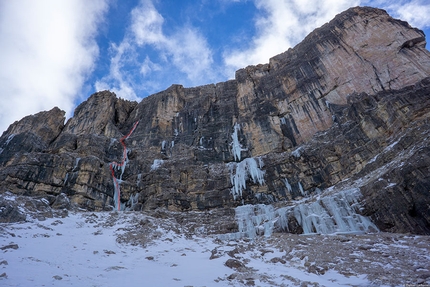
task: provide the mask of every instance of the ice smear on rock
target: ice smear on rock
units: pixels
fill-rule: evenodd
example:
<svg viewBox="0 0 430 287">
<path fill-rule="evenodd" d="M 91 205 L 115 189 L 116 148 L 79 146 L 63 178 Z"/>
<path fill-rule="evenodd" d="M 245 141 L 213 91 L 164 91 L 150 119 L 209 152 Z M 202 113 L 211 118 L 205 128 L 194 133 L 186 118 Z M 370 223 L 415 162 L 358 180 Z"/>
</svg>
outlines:
<svg viewBox="0 0 430 287">
<path fill-rule="evenodd" d="M 316 233 L 321 234 L 354 233 L 379 232 L 378 228 L 366 217 L 361 215 L 356 212 L 360 207 L 358 200 L 362 196 L 357 187 L 351 189 L 343 190 L 336 193 L 324 196 L 317 196 L 313 202 L 303 202 L 293 206 L 283 207 L 275 209 L 272 205 L 265 205 L 261 204 L 240 206 L 235 209 L 238 228 L 238 232 L 229 234 L 224 234 L 219 238 L 223 239 L 255 238 L 258 235 L 270 236 L 275 231 L 289 231 L 289 218 L 294 217 L 303 230 L 303 234 L 311 234 Z"/>
<path fill-rule="evenodd" d="M 162 166 L 162 165 L 164 161 L 161 159 L 155 159 L 152 165 L 151 166 L 151 171 L 153 171 L 157 169 Z"/>
<path fill-rule="evenodd" d="M 75 163 L 73 168 L 72 171 L 76 171 L 79 165 L 79 163 L 81 159 L 80 157 L 79 157 L 75 159 Z"/>
<path fill-rule="evenodd" d="M 2 148 L 0 148 L 0 155 L 3 152 L 6 147 L 15 136 L 15 134 L 10 134 L 12 135 L 9 135 L 7 139 L 2 146 Z"/>
<path fill-rule="evenodd" d="M 134 210 L 135 205 L 138 203 L 139 195 L 139 193 L 135 193 L 134 195 L 131 195 L 129 199 L 125 205 L 123 209 L 127 211 Z"/>
<path fill-rule="evenodd" d="M 246 182 L 250 177 L 254 183 L 258 183 L 261 185 L 265 184 L 264 177 L 264 173 L 261 169 L 264 165 L 261 158 L 247 158 L 242 161 L 238 163 L 234 162 L 227 163 L 230 170 L 230 179 L 233 186 L 231 192 L 235 200 L 242 196 L 242 192 L 246 187 Z M 258 159 L 258 164 L 256 163 Z"/>
</svg>

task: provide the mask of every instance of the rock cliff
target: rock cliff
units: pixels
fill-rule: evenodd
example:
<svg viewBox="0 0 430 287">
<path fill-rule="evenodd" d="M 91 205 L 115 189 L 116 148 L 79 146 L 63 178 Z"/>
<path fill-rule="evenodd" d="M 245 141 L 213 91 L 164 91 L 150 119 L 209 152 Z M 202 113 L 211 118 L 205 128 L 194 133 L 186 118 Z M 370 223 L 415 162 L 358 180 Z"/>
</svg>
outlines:
<svg viewBox="0 0 430 287">
<path fill-rule="evenodd" d="M 423 32 L 389 16 L 385 11 L 366 7 L 354 7 L 336 16 L 332 21 L 315 30 L 295 47 L 270 59 L 268 64 L 247 67 L 237 71 L 235 80 L 191 88 L 176 85 L 144 99 L 139 103 L 120 99 L 108 91 L 97 92 L 76 108 L 74 116 L 65 123 L 64 113 L 57 108 L 26 117 L 10 126 L 0 138 L 0 194 L 9 191 L 17 194 L 44 197 L 53 205 L 63 206 L 64 194 L 74 203 L 87 210 L 109 210 L 117 207 L 114 198 L 119 196 L 121 209 L 146 210 L 161 208 L 178 211 L 205 210 L 259 203 L 292 206 L 299 200 L 327 190 L 360 189 L 360 213 L 371 218 L 379 229 L 392 232 L 430 233 L 430 56 Z M 290 231 L 299 232 L 297 218 L 290 217 L 289 222 Z M 124 165 L 111 165 L 122 161 Z"/>
</svg>

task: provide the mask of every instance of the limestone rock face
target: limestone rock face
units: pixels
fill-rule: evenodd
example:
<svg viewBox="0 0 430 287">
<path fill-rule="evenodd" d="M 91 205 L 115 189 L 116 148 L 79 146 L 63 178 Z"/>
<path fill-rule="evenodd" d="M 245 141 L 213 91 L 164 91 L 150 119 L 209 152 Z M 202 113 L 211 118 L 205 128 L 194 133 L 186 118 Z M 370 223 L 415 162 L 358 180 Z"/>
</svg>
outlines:
<svg viewBox="0 0 430 287">
<path fill-rule="evenodd" d="M 9 126 L 9 127 L 0 138 L 0 160 L 3 164 L 15 160 L 17 156 L 33 152 L 41 152 L 47 149 L 60 134 L 64 126 L 65 116 L 65 112 L 56 107 L 51 110 L 33 115 L 27 116 Z"/>
<path fill-rule="evenodd" d="M 430 233 L 430 176 L 429 138 L 430 94 L 430 56 L 422 31 L 412 28 L 405 22 L 391 18 L 384 10 L 356 7 L 339 14 L 335 19 L 314 31 L 295 47 L 270 59 L 268 64 L 247 67 L 237 71 L 235 80 L 191 88 L 175 85 L 163 91 L 143 99 L 140 103 L 125 101 L 108 91 L 96 93 L 76 108 L 74 116 L 64 125 L 64 112 L 57 109 L 27 117 L 11 125 L 0 139 L 0 192 L 49 197 L 51 206 L 63 208 L 73 204 L 89 210 L 109 210 L 114 208 L 115 182 L 119 182 L 121 209 L 150 210 L 161 208 L 179 211 L 200 211 L 256 203 L 293 205 L 297 200 L 327 189 L 359 188 L 363 196 L 361 213 L 370 217 L 381 230 L 396 232 Z M 290 228 L 300 233 L 301 227 L 291 217 Z"/>
</svg>

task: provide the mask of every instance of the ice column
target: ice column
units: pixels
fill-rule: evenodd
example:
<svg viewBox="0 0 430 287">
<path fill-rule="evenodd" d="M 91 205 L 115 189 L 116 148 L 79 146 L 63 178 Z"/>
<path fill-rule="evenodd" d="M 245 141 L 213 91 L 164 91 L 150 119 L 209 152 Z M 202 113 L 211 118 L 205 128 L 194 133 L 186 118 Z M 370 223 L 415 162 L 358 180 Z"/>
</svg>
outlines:
<svg viewBox="0 0 430 287">
<path fill-rule="evenodd" d="M 232 146 L 232 152 L 235 160 L 240 161 L 241 159 L 241 151 L 244 150 L 241 145 L 238 139 L 238 131 L 240 130 L 240 126 L 237 122 L 234 126 L 234 131 L 232 135 L 232 140 L 233 140 L 231 144 Z"/>
</svg>

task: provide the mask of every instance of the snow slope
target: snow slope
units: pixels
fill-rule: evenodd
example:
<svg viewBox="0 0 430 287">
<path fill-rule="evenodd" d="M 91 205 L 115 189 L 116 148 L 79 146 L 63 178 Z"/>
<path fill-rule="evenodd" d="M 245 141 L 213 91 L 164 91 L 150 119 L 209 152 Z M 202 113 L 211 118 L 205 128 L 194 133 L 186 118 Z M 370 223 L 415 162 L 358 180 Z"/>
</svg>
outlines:
<svg viewBox="0 0 430 287">
<path fill-rule="evenodd" d="M 172 219 L 162 219 L 135 212 L 115 212 L 93 213 L 70 212 L 65 218 L 49 218 L 43 221 L 31 219 L 24 223 L 4 223 L 0 225 L 0 286 L 208 286 L 402 286 L 407 283 L 430 283 L 429 237 L 384 234 L 362 235 L 318 235 L 304 236 L 282 233 L 278 233 L 269 238 L 259 237 L 253 240 L 244 239 L 232 241 L 223 241 L 214 236 L 197 235 L 183 231 L 180 225 Z M 372 258 L 365 254 L 376 254 Z M 389 270 L 394 270 L 391 276 Z"/>
</svg>

